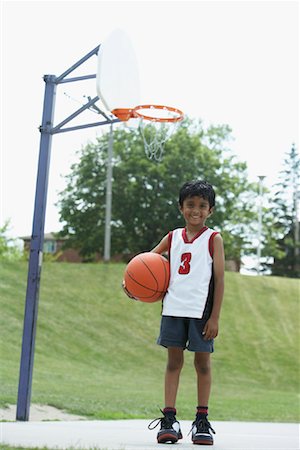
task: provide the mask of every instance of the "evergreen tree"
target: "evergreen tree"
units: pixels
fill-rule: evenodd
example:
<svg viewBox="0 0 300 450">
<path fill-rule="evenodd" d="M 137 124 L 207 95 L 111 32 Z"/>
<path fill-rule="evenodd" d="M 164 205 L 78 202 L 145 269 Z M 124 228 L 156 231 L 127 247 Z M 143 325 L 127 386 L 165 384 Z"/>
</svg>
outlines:
<svg viewBox="0 0 300 450">
<path fill-rule="evenodd" d="M 292 145 L 291 150 L 287 153 L 283 163 L 283 169 L 280 173 L 280 181 L 274 186 L 277 188 L 274 197 L 273 208 L 274 224 L 273 229 L 277 242 L 277 246 L 280 252 L 275 259 L 271 274 L 276 275 L 295 277 L 300 276 L 300 261 L 299 230 L 299 208 L 298 208 L 300 196 L 300 159 L 295 145 Z"/>
</svg>

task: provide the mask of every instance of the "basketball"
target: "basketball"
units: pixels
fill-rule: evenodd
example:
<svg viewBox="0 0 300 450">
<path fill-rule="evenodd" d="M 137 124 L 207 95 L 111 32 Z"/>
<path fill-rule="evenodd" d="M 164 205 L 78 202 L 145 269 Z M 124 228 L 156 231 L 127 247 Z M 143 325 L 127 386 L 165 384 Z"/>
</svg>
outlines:
<svg viewBox="0 0 300 450">
<path fill-rule="evenodd" d="M 129 262 L 126 268 L 124 276 L 124 281 L 125 287 L 129 294 L 138 300 L 148 303 L 152 303 L 161 300 L 164 296 L 168 288 L 170 272 L 168 260 L 159 254 L 151 252 L 146 252 L 137 255 Z"/>
</svg>

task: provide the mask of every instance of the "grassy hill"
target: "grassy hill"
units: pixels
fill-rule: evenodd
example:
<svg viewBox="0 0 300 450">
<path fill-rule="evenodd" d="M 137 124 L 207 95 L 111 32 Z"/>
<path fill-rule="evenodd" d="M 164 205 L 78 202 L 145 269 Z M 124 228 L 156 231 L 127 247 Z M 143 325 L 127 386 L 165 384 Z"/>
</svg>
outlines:
<svg viewBox="0 0 300 450">
<path fill-rule="evenodd" d="M 32 394 L 32 402 L 52 405 L 92 418 L 154 418 L 159 414 L 158 407 L 163 407 L 163 391 L 166 351 L 155 344 L 160 322 L 160 304 L 145 304 L 129 300 L 123 293 L 120 287 L 125 266 L 121 264 L 86 264 L 44 263 L 42 272 Z M 226 290 L 222 314 L 220 334 L 216 341 L 213 363 L 213 386 L 210 407 L 210 417 L 214 420 L 299 421 L 299 284 L 298 280 L 272 277 L 250 277 L 226 272 Z M 28 263 L 1 263 L 0 265 L 0 297 L 1 311 L 0 326 L 1 340 L 0 405 L 16 404 Z M 192 355 L 186 351 L 177 404 L 179 419 L 193 419 L 196 402 L 196 382 Z"/>
</svg>

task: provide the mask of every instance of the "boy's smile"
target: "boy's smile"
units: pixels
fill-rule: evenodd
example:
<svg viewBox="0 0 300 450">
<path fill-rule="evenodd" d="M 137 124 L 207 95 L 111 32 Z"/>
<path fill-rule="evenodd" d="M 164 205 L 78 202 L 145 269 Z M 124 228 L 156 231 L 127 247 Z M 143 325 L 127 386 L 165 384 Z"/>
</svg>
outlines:
<svg viewBox="0 0 300 450">
<path fill-rule="evenodd" d="M 200 228 L 204 226 L 206 220 L 211 214 L 212 210 L 210 207 L 208 200 L 198 196 L 192 196 L 194 197 L 189 197 L 184 200 L 183 205 L 180 209 L 186 222 L 187 227 L 196 228 Z"/>
</svg>

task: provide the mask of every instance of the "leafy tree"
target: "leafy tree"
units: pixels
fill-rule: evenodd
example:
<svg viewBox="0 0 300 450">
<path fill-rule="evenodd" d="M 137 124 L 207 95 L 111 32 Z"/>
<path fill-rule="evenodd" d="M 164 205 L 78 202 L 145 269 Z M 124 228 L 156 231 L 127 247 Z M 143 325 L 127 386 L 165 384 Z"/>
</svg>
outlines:
<svg viewBox="0 0 300 450">
<path fill-rule="evenodd" d="M 61 193 L 60 210 L 61 220 L 66 222 L 60 234 L 69 237 L 68 242 L 68 246 L 80 249 L 80 253 L 85 257 L 85 260 L 92 260 L 97 251 L 102 252 L 102 245 L 104 238 L 105 202 L 106 157 L 107 149 L 107 144 L 104 140 L 103 147 L 100 151 L 99 145 L 88 143 L 81 151 L 80 163 L 71 165 L 71 172 L 67 177 L 67 188 Z"/>
<path fill-rule="evenodd" d="M 298 206 L 300 195 L 300 159 L 295 144 L 291 148 L 286 154 L 283 164 L 283 169 L 280 173 L 280 180 L 275 186 L 276 190 L 273 201 L 273 226 L 271 230 L 276 240 L 277 248 L 277 253 L 274 264 L 272 268 L 272 274 L 285 276 L 296 277 L 300 275 L 300 256 L 299 233 L 299 213 Z"/>
<path fill-rule="evenodd" d="M 21 259 L 22 257 L 22 253 L 16 244 L 16 240 L 12 238 L 8 237 L 9 226 L 10 224 L 10 220 L 6 220 L 2 226 L 0 228 L 0 260 L 14 260 Z"/>
<path fill-rule="evenodd" d="M 170 140 L 166 142 L 163 160 L 159 163 L 148 160 L 144 154 L 143 143 L 139 132 L 118 128 L 114 133 L 112 224 L 112 254 L 125 253 L 136 253 L 151 249 L 169 230 L 184 225 L 178 206 L 178 189 L 186 181 L 192 179 L 206 179 L 215 186 L 217 197 L 216 210 L 207 225 L 221 230 L 224 237 L 227 258 L 240 259 L 242 249 L 248 244 L 249 227 L 255 216 L 253 201 L 254 186 L 247 181 L 246 164 L 237 161 L 225 144 L 230 138 L 230 129 L 226 126 L 212 126 L 205 130 L 201 123 L 186 119 Z M 103 253 L 105 208 L 105 195 L 106 163 L 109 134 L 105 134 L 94 144 L 90 143 L 81 150 L 79 162 L 73 165 L 67 180 L 67 187 L 60 195 L 59 203 L 61 220 L 64 224 L 61 234 L 70 237 L 68 245 L 77 247 L 87 259 L 92 258 L 95 252 Z"/>
</svg>

